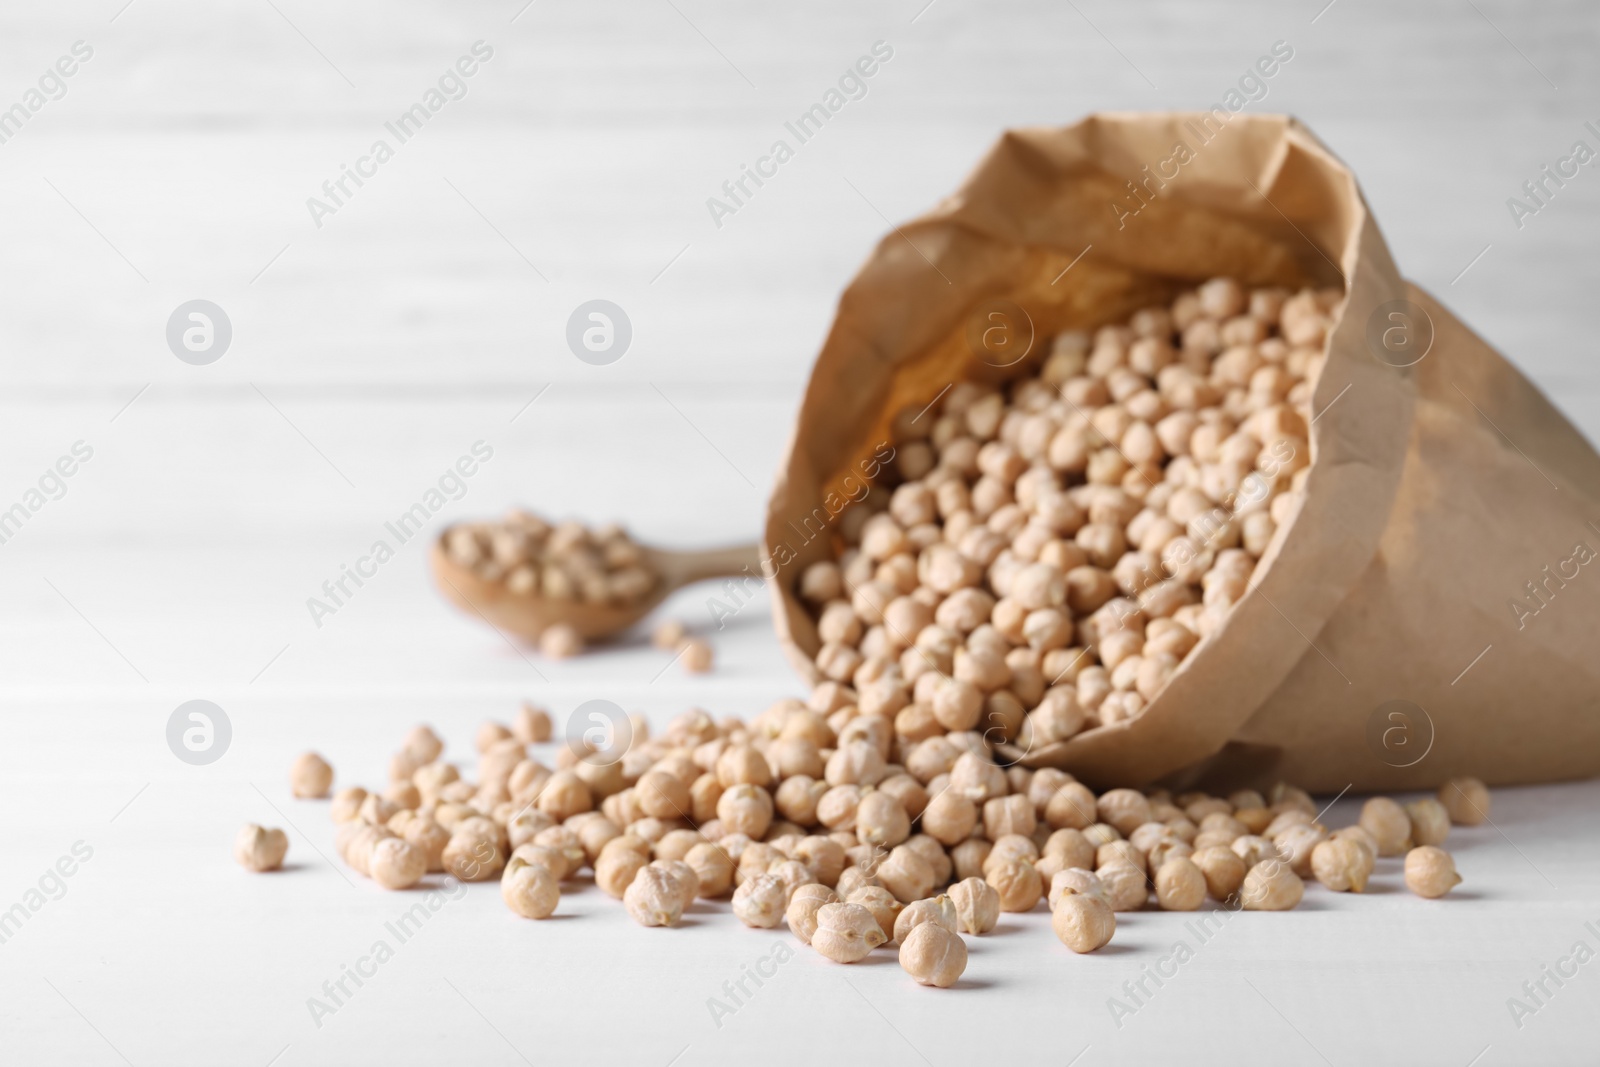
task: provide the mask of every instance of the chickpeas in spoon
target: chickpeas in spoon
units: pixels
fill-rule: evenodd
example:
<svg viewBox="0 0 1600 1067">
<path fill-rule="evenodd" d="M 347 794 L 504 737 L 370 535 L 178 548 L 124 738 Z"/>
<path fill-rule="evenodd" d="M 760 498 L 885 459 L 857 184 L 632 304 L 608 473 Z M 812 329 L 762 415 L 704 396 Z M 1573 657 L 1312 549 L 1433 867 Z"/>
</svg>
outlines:
<svg viewBox="0 0 1600 1067">
<path fill-rule="evenodd" d="M 580 652 L 582 643 L 613 636 L 638 622 L 678 588 L 705 579 L 735 576 L 761 577 L 759 553 L 755 544 L 700 551 L 673 551 L 638 544 L 618 525 L 589 528 L 578 522 L 550 523 L 531 513 L 514 509 L 503 521 L 466 523 L 446 528 L 430 548 L 430 568 L 442 592 L 455 606 L 501 630 L 539 644 L 548 655 L 561 656 Z"/>
</svg>

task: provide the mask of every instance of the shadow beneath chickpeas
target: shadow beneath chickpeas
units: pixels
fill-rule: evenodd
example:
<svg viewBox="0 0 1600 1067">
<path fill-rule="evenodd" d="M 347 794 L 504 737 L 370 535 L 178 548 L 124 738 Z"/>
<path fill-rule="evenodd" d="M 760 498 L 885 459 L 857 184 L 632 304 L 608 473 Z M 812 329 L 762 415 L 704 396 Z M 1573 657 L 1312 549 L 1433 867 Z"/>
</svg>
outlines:
<svg viewBox="0 0 1600 1067">
<path fill-rule="evenodd" d="M 955 990 L 978 990 L 994 988 L 1001 984 L 991 980 L 981 979 L 971 979 L 963 977 L 948 988 Z"/>
<path fill-rule="evenodd" d="M 1071 953 L 1075 955 L 1081 955 L 1087 957 L 1098 957 L 1115 956 L 1140 952 L 1142 947 L 1137 945 L 1119 944 L 1114 941 L 1088 953 Z"/>
<path fill-rule="evenodd" d="M 1453 889 L 1444 897 L 1438 899 L 1442 901 L 1472 901 L 1492 899 L 1485 894 L 1468 890 Z"/>
<path fill-rule="evenodd" d="M 887 946 L 881 951 L 874 951 L 852 965 L 854 967 L 899 967 L 898 948 L 894 946 Z"/>
<path fill-rule="evenodd" d="M 312 869 L 313 865 L 308 863 L 294 862 L 287 862 L 282 864 L 278 867 L 268 871 L 258 873 L 289 873 Z"/>
</svg>

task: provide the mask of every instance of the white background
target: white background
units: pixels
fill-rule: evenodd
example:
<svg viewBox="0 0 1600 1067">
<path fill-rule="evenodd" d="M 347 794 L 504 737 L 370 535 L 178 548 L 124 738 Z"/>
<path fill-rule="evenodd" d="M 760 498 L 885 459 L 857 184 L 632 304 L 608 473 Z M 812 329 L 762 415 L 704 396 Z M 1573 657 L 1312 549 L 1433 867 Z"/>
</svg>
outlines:
<svg viewBox="0 0 1600 1067">
<path fill-rule="evenodd" d="M 808 370 L 840 289 L 880 234 L 946 195 L 1005 126 L 1072 122 L 1091 110 L 1210 106 L 1278 39 L 1295 49 L 1253 110 L 1293 111 L 1354 168 L 1401 268 L 1516 360 L 1588 434 L 1600 437 L 1600 376 L 1590 356 L 1600 181 L 1588 167 L 1519 231 L 1504 201 L 1583 136 L 1596 98 L 1596 9 L 1584 3 L 1106 3 L 857 2 L 777 6 L 691 0 L 382 3 L 77 1 L 7 5 L 0 15 L 0 106 L 10 106 L 78 39 L 95 55 L 0 151 L 0 509 L 81 439 L 94 456 L 0 553 L 1 910 L 81 839 L 94 855 L 0 951 L 0 1059 L 14 1063 L 255 1064 L 606 1062 L 654 1065 L 833 1058 L 947 1065 L 999 1054 L 1041 1063 L 1591 1063 L 1600 962 L 1584 968 L 1518 1029 L 1505 1002 L 1581 939 L 1600 949 L 1595 785 L 1500 791 L 1491 826 L 1452 837 L 1467 884 L 1447 902 L 1412 899 L 1389 861 L 1366 898 L 1312 892 L 1294 914 L 1238 917 L 1119 1029 L 1105 1002 L 1185 934 L 1179 915 L 1126 916 L 1111 951 L 1075 958 L 1052 938 L 1042 909 L 978 941 L 960 990 L 915 988 L 887 955 L 847 971 L 804 950 L 720 1028 L 705 1003 L 787 933 L 745 931 L 719 907 L 674 931 L 642 931 L 592 887 L 564 898 L 558 922 L 516 921 L 487 886 L 453 902 L 320 1029 L 305 1005 L 413 902 L 336 870 L 324 806 L 290 801 L 284 774 L 295 752 L 314 745 L 352 782 L 377 783 L 403 729 L 425 718 L 467 759 L 475 725 L 529 697 L 561 713 L 598 696 L 665 718 L 692 705 L 747 716 L 797 690 L 756 601 L 714 636 L 719 670 L 692 681 L 645 644 L 554 665 L 447 611 L 428 585 L 415 541 L 318 629 L 305 604 L 478 439 L 495 455 L 438 521 L 526 504 L 555 515 L 624 520 L 646 541 L 690 547 L 752 539 Z M 320 229 L 304 204 L 480 38 L 495 54 L 443 110 Z M 720 229 L 704 204 L 881 39 L 895 51 L 856 99 Z M 218 764 L 190 768 L 166 749 L 166 717 L 190 698 L 216 700 L 232 717 L 233 746 Z M 592 368 L 565 349 L 566 316 L 596 296 L 626 308 L 635 339 L 620 363 Z M 212 366 L 186 366 L 165 347 L 166 317 L 194 297 L 218 302 L 233 322 L 232 348 Z M 229 841 L 245 820 L 289 828 L 291 869 L 257 878 L 232 865 Z M 704 588 L 668 607 L 709 632 Z M 1346 797 L 1328 819 L 1351 822 L 1358 802 Z"/>
</svg>

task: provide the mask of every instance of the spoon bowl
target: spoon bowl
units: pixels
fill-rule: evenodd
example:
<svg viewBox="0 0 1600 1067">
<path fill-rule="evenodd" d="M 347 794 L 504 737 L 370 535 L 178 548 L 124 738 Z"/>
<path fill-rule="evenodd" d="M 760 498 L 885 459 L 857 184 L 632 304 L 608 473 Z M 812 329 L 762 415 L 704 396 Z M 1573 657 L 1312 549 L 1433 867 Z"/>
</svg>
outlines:
<svg viewBox="0 0 1600 1067">
<path fill-rule="evenodd" d="M 641 546 L 645 564 L 658 577 L 654 586 L 643 596 L 621 604 L 556 599 L 533 594 L 515 594 L 501 581 L 485 580 L 472 569 L 454 562 L 444 548 L 447 529 L 430 545 L 429 564 L 435 580 L 446 599 L 465 612 L 499 630 L 536 643 L 543 632 L 558 623 L 570 626 L 588 642 L 615 636 L 640 621 L 678 588 L 705 579 L 743 576 L 761 580 L 760 552 L 755 544 L 700 551 L 678 551 Z"/>
</svg>

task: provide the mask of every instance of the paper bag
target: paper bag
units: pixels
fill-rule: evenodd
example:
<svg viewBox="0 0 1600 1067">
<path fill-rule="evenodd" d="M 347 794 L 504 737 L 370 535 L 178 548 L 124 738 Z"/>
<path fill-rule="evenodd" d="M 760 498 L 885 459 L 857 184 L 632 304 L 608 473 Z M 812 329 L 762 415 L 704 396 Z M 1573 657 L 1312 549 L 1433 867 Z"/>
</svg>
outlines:
<svg viewBox="0 0 1600 1067">
<path fill-rule="evenodd" d="M 839 553 L 838 520 L 857 480 L 880 471 L 895 412 L 929 403 L 950 382 L 1035 374 L 1055 332 L 1099 327 L 1220 274 L 1257 286 L 1341 285 L 1348 295 L 1313 396 L 1312 465 L 1299 511 L 1279 528 L 1244 597 L 1138 717 L 1026 752 L 1002 745 L 1004 758 L 1066 769 L 1093 786 L 1263 784 L 1280 778 L 1317 791 L 1423 788 L 1466 773 L 1500 785 L 1577 777 L 1600 772 L 1600 562 L 1600 456 L 1526 379 L 1429 296 L 1402 280 L 1350 171 L 1294 119 L 1231 114 L 1216 112 L 1095 115 L 1071 127 L 1007 132 L 953 197 L 886 236 L 845 291 L 809 383 L 766 520 L 765 543 L 777 632 L 797 670 L 814 683 L 818 634 L 795 589 L 806 565 Z M 1029 356 L 1004 368 L 978 356 L 968 339 L 974 315 L 997 300 L 1022 308 L 1035 333 Z"/>
</svg>

